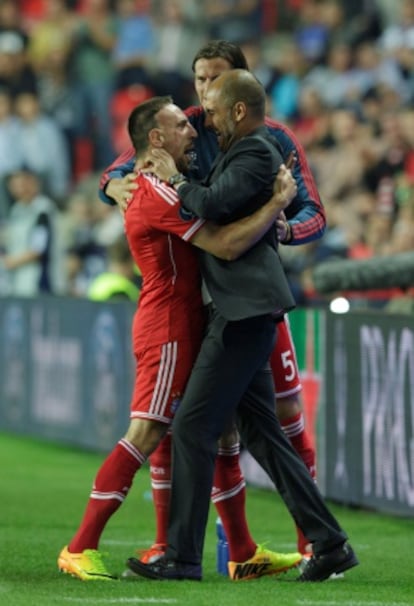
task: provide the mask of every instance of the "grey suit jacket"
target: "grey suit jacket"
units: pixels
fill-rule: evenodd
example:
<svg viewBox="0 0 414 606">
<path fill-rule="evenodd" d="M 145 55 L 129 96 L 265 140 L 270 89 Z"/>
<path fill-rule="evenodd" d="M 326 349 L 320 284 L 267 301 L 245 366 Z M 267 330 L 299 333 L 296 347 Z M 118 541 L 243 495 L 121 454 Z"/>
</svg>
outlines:
<svg viewBox="0 0 414 606">
<path fill-rule="evenodd" d="M 273 182 L 282 160 L 277 148 L 277 143 L 269 136 L 265 127 L 256 130 L 249 135 L 237 141 L 225 154 L 220 154 L 203 184 L 188 183 L 181 186 L 179 192 L 184 207 L 195 215 L 219 223 L 227 223 L 251 214 L 271 198 L 273 187 Z M 200 262 L 202 275 L 214 303 L 221 315 L 228 320 L 234 321 L 270 313 L 280 315 L 293 308 L 295 304 L 277 250 L 276 230 L 272 227 L 259 242 L 235 261 L 229 262 L 220 259 L 204 251 L 200 251 Z"/>
</svg>

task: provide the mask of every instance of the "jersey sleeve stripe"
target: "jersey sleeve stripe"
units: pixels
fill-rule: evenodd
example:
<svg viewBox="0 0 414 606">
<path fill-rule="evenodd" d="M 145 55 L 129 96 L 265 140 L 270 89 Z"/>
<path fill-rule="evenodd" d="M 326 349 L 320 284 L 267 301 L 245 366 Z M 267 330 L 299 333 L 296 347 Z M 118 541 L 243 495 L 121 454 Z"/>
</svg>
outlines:
<svg viewBox="0 0 414 606">
<path fill-rule="evenodd" d="M 203 219 L 198 219 L 196 222 L 192 223 L 191 227 L 181 236 L 184 241 L 186 241 L 190 240 L 195 233 L 197 233 L 202 226 L 205 222 Z"/>
<path fill-rule="evenodd" d="M 164 182 L 154 175 L 148 174 L 144 174 L 144 176 L 151 184 L 156 191 L 166 202 L 172 206 L 180 202 L 179 198 L 175 190 Z"/>
</svg>

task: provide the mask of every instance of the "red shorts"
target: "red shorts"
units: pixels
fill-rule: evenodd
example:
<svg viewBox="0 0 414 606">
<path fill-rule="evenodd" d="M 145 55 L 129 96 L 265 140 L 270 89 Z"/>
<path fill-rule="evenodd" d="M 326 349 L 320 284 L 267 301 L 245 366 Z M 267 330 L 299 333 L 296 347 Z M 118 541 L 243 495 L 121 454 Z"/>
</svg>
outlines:
<svg viewBox="0 0 414 606">
<path fill-rule="evenodd" d="M 283 321 L 276 324 L 277 336 L 275 347 L 271 355 L 270 362 L 274 380 L 277 397 L 285 397 L 299 392 L 302 388 L 300 380 L 295 350 L 291 334 L 287 316 L 285 316 Z"/>
<path fill-rule="evenodd" d="M 192 342 L 188 341 L 180 342 L 175 341 L 149 348 L 135 355 L 137 364 L 135 382 L 131 402 L 131 409 L 130 418 L 138 418 L 154 420 L 170 424 L 177 409 L 200 347 L 200 342 Z"/>
</svg>

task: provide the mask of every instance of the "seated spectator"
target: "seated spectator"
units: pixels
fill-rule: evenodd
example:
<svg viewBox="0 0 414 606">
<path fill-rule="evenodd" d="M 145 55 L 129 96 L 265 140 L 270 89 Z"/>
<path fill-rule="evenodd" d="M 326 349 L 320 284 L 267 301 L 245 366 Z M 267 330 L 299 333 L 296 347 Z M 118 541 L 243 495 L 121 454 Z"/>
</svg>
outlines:
<svg viewBox="0 0 414 606">
<path fill-rule="evenodd" d="M 190 57 L 194 56 L 206 39 L 206 32 L 205 23 L 199 4 L 193 0 L 185 2 L 181 0 L 171 0 L 167 2 L 158 2 L 159 11 L 154 14 L 156 41 L 156 53 L 152 64 L 153 74 L 153 84 L 157 95 L 172 95 L 175 103 L 182 107 L 192 105 L 194 98 L 193 76 Z"/>
<path fill-rule="evenodd" d="M 272 61 L 272 64 L 267 60 L 263 51 L 260 39 L 254 38 L 255 39 L 245 41 L 244 43 L 240 45 L 250 70 L 263 85 L 268 95 L 278 75 L 278 71 L 279 65 L 277 61 Z"/>
<path fill-rule="evenodd" d="M 402 0 L 394 5 L 397 10 L 397 18 L 392 20 L 392 22 L 384 28 L 379 41 L 382 48 L 386 53 L 391 55 L 400 60 L 405 56 L 404 49 L 414 49 L 414 0 Z"/>
<path fill-rule="evenodd" d="M 15 0 L 0 0 L 0 32 L 11 31 L 17 33 L 23 42 L 25 48 L 27 47 L 28 35 L 24 25 L 21 24 L 23 20 L 20 8 L 20 3 Z"/>
<path fill-rule="evenodd" d="M 75 96 L 68 77 L 68 65 L 70 50 L 65 39 L 56 38 L 54 47 L 49 49 L 48 60 L 38 75 L 38 94 L 41 110 L 52 119 L 64 135 L 69 152 L 72 178 L 76 181 L 78 177 L 88 166 L 82 167 L 75 163 L 76 126 L 77 122 Z"/>
<path fill-rule="evenodd" d="M 277 75 L 269 90 L 272 112 L 272 116 L 282 121 L 290 122 L 297 117 L 300 92 L 302 79 L 306 69 L 307 63 L 302 53 L 296 44 L 289 42 L 282 45 L 279 59 L 277 63 Z"/>
<path fill-rule="evenodd" d="M 87 295 L 89 299 L 96 301 L 130 301 L 137 303 L 140 293 L 141 281 L 139 272 L 136 267 L 128 246 L 127 239 L 123 235 L 108 247 L 107 255 L 108 259 L 108 266 L 106 271 L 98 275 L 90 284 Z"/>
<path fill-rule="evenodd" d="M 306 150 L 310 150 L 322 146 L 324 141 L 327 139 L 329 130 L 329 114 L 321 98 L 320 92 L 312 88 L 302 87 L 299 94 L 298 101 L 298 114 L 292 125 L 294 132 Z"/>
<path fill-rule="evenodd" d="M 5 186 L 5 180 L 8 175 L 22 166 L 23 160 L 20 142 L 18 135 L 17 119 L 12 112 L 12 100 L 9 92 L 5 89 L 0 88 L 0 220 L 4 220 L 7 216 L 10 204 L 10 200 L 8 192 Z"/>
<path fill-rule="evenodd" d="M 30 30 L 29 42 L 27 52 L 28 57 L 37 74 L 47 68 L 50 55 L 57 47 L 71 49 L 74 35 L 78 22 L 79 18 L 75 12 L 69 9 L 67 0 L 45 0 L 44 5 L 44 14 L 41 20 L 34 23 Z"/>
<path fill-rule="evenodd" d="M 369 41 L 364 41 L 354 47 L 354 62 L 353 75 L 360 99 L 371 90 L 390 89 L 396 92 L 401 102 L 405 102 L 409 101 L 411 93 L 409 84 L 403 75 L 396 61 L 382 53 L 379 47 L 375 42 Z"/>
<path fill-rule="evenodd" d="M 39 97 L 35 94 L 28 92 L 17 95 L 15 102 L 15 109 L 18 120 L 17 125 L 18 138 L 21 144 L 23 163 L 38 175 L 44 185 L 45 192 L 61 205 L 64 205 L 66 197 L 70 193 L 71 181 L 71 170 L 69 153 L 67 143 L 62 132 L 54 120 L 41 111 Z"/>
<path fill-rule="evenodd" d="M 56 267 L 58 257 L 54 241 L 56 235 L 55 220 L 56 208 L 54 202 L 42 193 L 40 181 L 36 174 L 25 168 L 11 174 L 8 180 L 8 186 L 12 198 L 14 202 L 7 217 L 4 230 L 4 253 L 1 259 L 2 267 L 7 271 L 8 283 L 8 295 L 32 297 L 42 294 L 54 294 L 59 286 L 54 281 L 61 272 L 61 268 Z"/>
<path fill-rule="evenodd" d="M 73 47 L 74 34 L 79 20 L 78 14 L 70 8 L 68 0 L 45 0 L 42 18 L 34 21 L 30 29 L 30 37 L 27 51 L 28 59 L 35 71 L 37 79 L 37 86 L 41 110 L 54 120 L 65 137 L 70 157 L 71 171 L 71 177 L 76 180 L 78 168 L 75 164 L 75 129 L 77 121 L 75 98 L 69 78 L 69 62 Z"/>
<path fill-rule="evenodd" d="M 4 30 L 0 32 L 0 86 L 7 88 L 10 93 L 13 97 L 22 92 L 35 92 L 37 88 L 36 76 L 32 68 L 27 61 L 25 46 L 25 39 L 20 33 L 13 30 Z"/>
<path fill-rule="evenodd" d="M 80 193 L 75 193 L 69 200 L 67 212 L 68 230 L 68 246 L 65 261 L 65 272 L 67 276 L 67 288 L 66 295 L 74 297 L 85 297 L 91 284 L 96 277 L 105 271 L 107 266 L 106 247 L 97 241 L 94 231 L 95 221 L 94 210 L 86 197 Z"/>
<path fill-rule="evenodd" d="M 327 55 L 326 62 L 315 65 L 306 75 L 303 79 L 302 84 L 305 88 L 312 88 L 318 91 L 322 98 L 322 100 L 327 107 L 336 107 L 346 102 L 350 102 L 358 98 L 358 90 L 355 82 L 352 68 L 353 64 L 353 52 L 352 48 L 348 43 L 341 41 L 334 41 L 327 51 Z"/>
<path fill-rule="evenodd" d="M 67 294 L 76 297 L 86 297 L 91 284 L 96 277 L 108 269 L 108 260 L 107 255 L 109 247 L 121 237 L 124 237 L 123 219 L 117 208 L 103 204 L 98 197 L 98 189 L 99 177 L 92 175 L 79 183 L 69 200 L 65 218 L 67 231 L 66 273 L 67 277 Z"/>
<path fill-rule="evenodd" d="M 205 5 L 205 17 L 208 27 L 208 34 L 211 39 L 224 39 L 239 44 L 252 39 L 260 35 L 262 23 L 262 2 L 259 0 L 209 0 Z"/>
<path fill-rule="evenodd" d="M 329 29 L 323 18 L 323 4 L 317 0 L 309 0 L 302 3 L 299 10 L 298 19 L 293 33 L 295 42 L 310 65 L 316 65 L 323 61 L 329 40 Z"/>
<path fill-rule="evenodd" d="M 155 38 L 153 25 L 150 13 L 150 4 L 148 0 L 116 0 L 115 6 L 118 19 L 117 38 L 112 54 L 112 60 L 116 71 L 115 84 L 116 89 L 122 89 L 134 84 L 141 84 L 152 88 L 152 81 L 148 69 L 148 64 L 155 49 Z"/>
<path fill-rule="evenodd" d="M 106 167 L 114 159 L 114 151 L 111 143 L 110 120 L 109 106 L 114 87 L 114 67 L 112 63 L 112 53 L 115 46 L 117 34 L 117 19 L 111 9 L 111 0 L 84 0 L 74 38 L 74 45 L 70 63 L 70 81 L 76 102 L 76 132 L 77 136 L 76 147 L 76 152 L 81 158 L 89 173 Z"/>
</svg>

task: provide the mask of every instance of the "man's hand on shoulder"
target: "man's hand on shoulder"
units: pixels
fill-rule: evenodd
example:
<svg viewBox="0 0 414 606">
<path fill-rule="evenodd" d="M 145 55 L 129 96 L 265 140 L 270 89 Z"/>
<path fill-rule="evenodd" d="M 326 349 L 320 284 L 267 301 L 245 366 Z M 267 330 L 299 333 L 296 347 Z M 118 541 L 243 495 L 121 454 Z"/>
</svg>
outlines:
<svg viewBox="0 0 414 606">
<path fill-rule="evenodd" d="M 121 178 L 112 178 L 107 184 L 105 188 L 105 194 L 116 202 L 121 212 L 125 212 L 132 197 L 133 193 L 138 187 L 136 180 L 137 176 L 136 173 L 129 173 Z"/>
<path fill-rule="evenodd" d="M 146 159 L 145 168 L 142 169 L 143 172 L 150 172 L 156 175 L 160 179 L 169 183 L 169 179 L 179 173 L 173 157 L 165 149 L 159 148 L 152 148 L 149 153 Z"/>
</svg>

